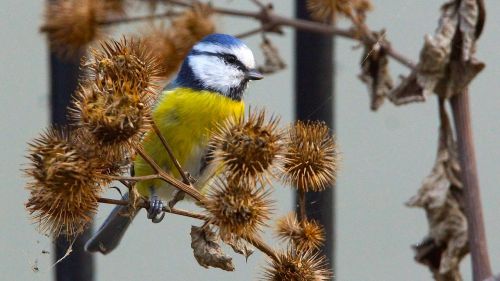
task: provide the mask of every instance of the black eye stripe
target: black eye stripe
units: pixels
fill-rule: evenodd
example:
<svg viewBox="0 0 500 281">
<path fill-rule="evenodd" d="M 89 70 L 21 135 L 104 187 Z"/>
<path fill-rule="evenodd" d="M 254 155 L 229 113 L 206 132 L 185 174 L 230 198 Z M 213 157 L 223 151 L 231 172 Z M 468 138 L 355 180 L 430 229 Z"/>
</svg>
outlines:
<svg viewBox="0 0 500 281">
<path fill-rule="evenodd" d="M 192 51 L 193 56 L 194 55 L 200 55 L 215 56 L 220 58 L 226 62 L 228 64 L 230 64 L 235 66 L 239 69 L 244 70 L 248 69 L 245 66 L 235 55 L 227 53 L 216 53 L 204 51 Z"/>
</svg>

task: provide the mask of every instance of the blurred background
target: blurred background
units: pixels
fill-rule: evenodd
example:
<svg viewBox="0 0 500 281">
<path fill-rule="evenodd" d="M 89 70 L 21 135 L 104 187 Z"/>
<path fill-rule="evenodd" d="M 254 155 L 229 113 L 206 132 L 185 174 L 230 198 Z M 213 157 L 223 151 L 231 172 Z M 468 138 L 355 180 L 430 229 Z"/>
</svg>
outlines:
<svg viewBox="0 0 500 281">
<path fill-rule="evenodd" d="M 336 278 L 343 281 L 366 280 L 432 280 L 428 268 L 414 263 L 411 246 L 427 234 L 427 223 L 423 210 L 406 208 L 403 203 L 414 194 L 432 167 L 437 147 L 438 116 L 436 99 L 431 98 L 425 103 L 399 107 L 387 103 L 377 112 L 370 112 L 367 88 L 358 79 L 361 51 L 352 40 L 336 39 L 335 112 L 336 133 L 343 159 L 336 187 Z M 52 280 L 53 271 L 52 244 L 50 239 L 38 233 L 23 206 L 28 196 L 21 170 L 26 159 L 27 142 L 38 135 L 49 123 L 48 49 L 45 37 L 39 31 L 45 1 L 0 1 L 0 104 L 1 150 L 0 175 L 4 182 L 0 199 L 0 272 L 3 280 Z M 256 280 L 265 260 L 262 254 L 253 254 L 246 263 L 243 257 L 234 254 L 236 272 L 227 272 L 199 267 L 191 254 L 189 226 L 198 222 L 169 215 L 162 224 L 151 224 L 143 214 L 133 224 L 118 249 L 108 256 L 96 255 L 96 280 Z M 500 272 L 500 213 L 498 207 L 500 199 L 500 100 L 498 96 L 500 87 L 500 18 L 493 16 L 500 13 L 500 1 L 487 1 L 488 17 L 483 35 L 479 41 L 477 57 L 488 65 L 471 86 L 472 114 L 479 173 L 490 256 L 494 272 Z M 428 0 L 374 0 L 375 10 L 368 15 L 368 24 L 375 30 L 385 28 L 389 39 L 396 49 L 416 60 L 425 34 L 434 32 L 442 1 Z M 247 105 L 263 106 L 281 116 L 283 123 L 293 121 L 293 46 L 294 30 L 286 28 L 283 36 L 270 35 L 287 63 L 289 68 L 251 85 L 247 95 Z M 219 31 L 231 34 L 240 33 L 257 23 L 250 20 L 221 17 L 217 19 Z M 273 196 L 278 200 L 276 216 L 283 215 L 294 208 L 292 190 L 276 186 Z M 276 11 L 285 16 L 294 16 L 293 1 L 273 1 Z M 215 4 L 244 9 L 255 9 L 248 1 L 218 0 Z M 245 40 L 256 53 L 257 60 L 263 61 L 258 49 L 259 39 L 256 35 Z M 471 280 L 470 259 L 466 258 L 462 263 L 464 280 Z M 103 205 L 96 218 L 96 226 L 100 225 L 111 209 Z M 392 74 L 407 73 L 404 68 L 391 60 Z M 119 30 L 126 32 L 130 28 L 126 26 Z"/>
</svg>

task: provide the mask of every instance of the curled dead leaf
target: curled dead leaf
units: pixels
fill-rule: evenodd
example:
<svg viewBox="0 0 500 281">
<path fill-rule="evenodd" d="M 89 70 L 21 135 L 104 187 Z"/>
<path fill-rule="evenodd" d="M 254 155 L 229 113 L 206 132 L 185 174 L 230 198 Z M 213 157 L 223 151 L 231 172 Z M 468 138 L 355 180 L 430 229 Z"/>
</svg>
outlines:
<svg viewBox="0 0 500 281">
<path fill-rule="evenodd" d="M 280 71 L 286 67 L 285 63 L 281 57 L 278 49 L 268 38 L 264 38 L 260 46 L 264 56 L 265 60 L 264 64 L 257 67 L 258 71 L 264 74 L 271 74 Z"/>
<path fill-rule="evenodd" d="M 227 239 L 223 240 L 225 243 L 232 247 L 232 248 L 235 252 L 244 256 L 247 261 L 248 257 L 254 253 L 255 249 L 251 244 L 240 238 L 234 235 L 233 235 Z"/>
<path fill-rule="evenodd" d="M 218 241 L 217 235 L 207 227 L 200 227 L 192 226 L 190 234 L 192 239 L 191 246 L 193 250 L 194 256 L 200 265 L 206 268 L 211 267 L 219 268 L 228 271 L 234 271 L 235 268 L 232 262 L 232 258 L 224 254 L 219 244 L 217 243 Z"/>
<path fill-rule="evenodd" d="M 415 254 L 415 260 L 428 266 L 433 273 L 436 281 L 449 281 L 462 280 L 459 270 L 459 263 L 468 252 L 467 220 L 464 212 L 461 184 L 458 178 L 460 168 L 458 162 L 456 150 L 450 125 L 443 105 L 441 103 L 441 125 L 438 151 L 435 164 L 431 172 L 424 180 L 422 185 L 417 194 L 405 204 L 410 207 L 420 207 L 426 211 L 429 227 L 429 233 L 422 241 L 414 246 Z"/>
<path fill-rule="evenodd" d="M 365 44 L 361 63 L 362 71 L 359 77 L 369 88 L 371 100 L 371 110 L 377 110 L 382 105 L 384 100 L 390 93 L 393 87 L 393 81 L 389 72 L 387 55 L 381 45 L 382 44 L 378 41 L 373 44 Z M 384 41 L 385 31 L 374 32 L 374 37 Z"/>
<path fill-rule="evenodd" d="M 484 67 L 484 63 L 480 62 L 473 57 L 475 41 L 476 26 L 479 18 L 479 9 L 476 0 L 465 0 L 463 1 L 449 1 L 442 6 L 440 19 L 438 27 L 434 35 L 427 35 L 420 55 L 420 59 L 416 69 L 400 82 L 399 86 L 390 94 L 390 100 L 397 105 L 413 102 L 425 101 L 426 97 L 434 93 L 440 97 L 446 99 L 463 90 Z"/>
</svg>

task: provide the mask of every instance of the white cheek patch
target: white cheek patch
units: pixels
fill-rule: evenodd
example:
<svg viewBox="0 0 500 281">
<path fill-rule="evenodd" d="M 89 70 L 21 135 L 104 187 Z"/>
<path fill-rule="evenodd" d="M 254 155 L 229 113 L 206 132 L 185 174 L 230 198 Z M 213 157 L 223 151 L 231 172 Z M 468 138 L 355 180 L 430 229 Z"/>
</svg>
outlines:
<svg viewBox="0 0 500 281">
<path fill-rule="evenodd" d="M 238 87 L 243 79 L 245 74 L 240 70 L 234 66 L 228 65 L 221 59 L 215 56 L 199 55 L 189 57 L 189 64 L 192 69 L 194 74 L 201 82 L 206 87 L 214 89 L 227 94 L 232 87 Z"/>
<path fill-rule="evenodd" d="M 199 43 L 194 46 L 194 50 L 200 52 L 221 53 L 225 53 L 234 54 L 247 68 L 251 69 L 255 68 L 255 62 L 254 57 L 252 51 L 248 47 L 244 45 L 227 47 L 215 44 Z"/>
</svg>

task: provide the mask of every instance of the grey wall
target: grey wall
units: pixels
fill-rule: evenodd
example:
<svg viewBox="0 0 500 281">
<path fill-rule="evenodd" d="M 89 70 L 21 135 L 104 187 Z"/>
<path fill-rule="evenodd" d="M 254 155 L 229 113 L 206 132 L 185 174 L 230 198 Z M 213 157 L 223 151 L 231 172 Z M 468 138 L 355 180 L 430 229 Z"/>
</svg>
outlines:
<svg viewBox="0 0 500 281">
<path fill-rule="evenodd" d="M 351 50 L 355 43 L 351 41 L 337 40 L 337 135 L 343 155 L 343 162 L 337 188 L 337 280 L 372 280 L 431 280 L 427 269 L 413 262 L 410 245 L 420 240 L 428 229 L 423 211 L 405 208 L 403 204 L 414 193 L 433 165 L 437 139 L 437 104 L 433 98 L 426 103 L 397 108 L 387 103 L 376 113 L 370 112 L 367 90 L 357 79 L 360 50 Z M 52 257 L 41 250 L 52 250 L 51 240 L 37 233 L 23 207 L 27 197 L 20 171 L 26 152 L 26 141 L 36 136 L 48 122 L 47 48 L 44 38 L 38 31 L 43 1 L 0 1 L 0 8 L 0 115 L 2 160 L 0 164 L 0 174 L 3 181 L 0 199 L 0 272 L 3 280 L 52 280 Z M 196 221 L 189 221 L 172 216 L 159 225 L 153 225 L 140 216 L 134 223 L 119 249 L 105 257 L 97 256 L 97 280 L 255 280 L 265 257 L 259 254 L 252 256 L 247 263 L 240 256 L 235 256 L 237 271 L 233 273 L 201 269 L 192 257 L 189 245 L 189 227 Z M 497 96 L 500 85 L 500 19 L 493 16 L 500 13 L 500 4 L 496 1 L 488 1 L 489 17 L 484 34 L 479 43 L 478 57 L 487 62 L 487 68 L 471 87 L 473 121 L 489 246 L 493 268 L 500 273 L 500 240 L 497 235 L 500 231 L 500 217 L 497 206 L 500 199 L 499 181 L 500 133 L 500 100 Z M 386 28 L 388 36 L 396 48 L 416 59 L 424 34 L 434 31 L 441 1 L 425 0 L 402 1 L 382 0 L 375 1 L 376 9 L 369 17 L 369 24 L 375 28 Z M 293 119 L 292 68 L 293 31 L 287 28 L 285 36 L 274 38 L 290 66 L 287 70 L 253 84 L 248 93 L 247 103 L 257 106 L 266 106 L 269 110 L 280 114 L 285 123 Z M 277 186 L 273 195 L 278 199 L 277 214 L 283 214 L 292 208 L 292 195 L 290 190 Z M 219 19 L 219 26 L 227 33 L 237 33 L 255 23 L 248 20 L 237 20 Z M 292 8 L 289 1 L 274 1 L 277 10 L 286 15 L 293 15 Z M 469 267 L 470 259 L 463 262 L 465 280 L 471 280 Z M 102 207 L 97 216 L 98 224 L 106 217 L 109 207 Z M 395 75 L 407 71 L 392 61 L 391 66 Z M 242 5 L 242 1 L 215 1 L 220 4 L 234 6 Z M 258 37 L 247 40 L 253 50 L 258 50 Z M 36 273 L 32 268 L 36 262 L 39 269 Z M 245 1 L 245 7 L 254 8 Z"/>
</svg>

